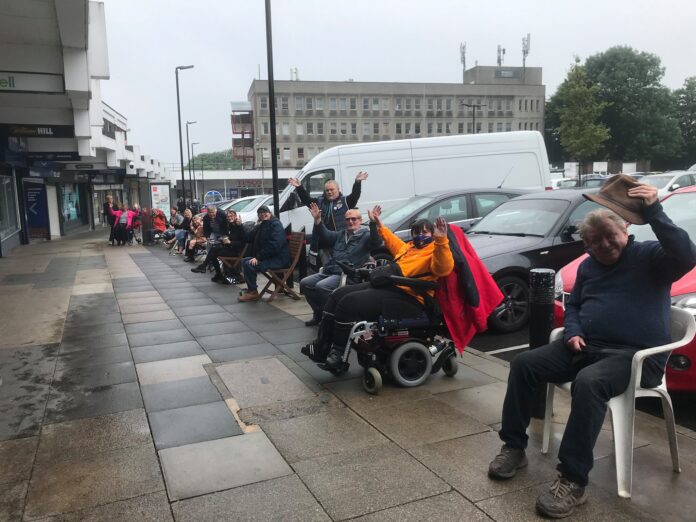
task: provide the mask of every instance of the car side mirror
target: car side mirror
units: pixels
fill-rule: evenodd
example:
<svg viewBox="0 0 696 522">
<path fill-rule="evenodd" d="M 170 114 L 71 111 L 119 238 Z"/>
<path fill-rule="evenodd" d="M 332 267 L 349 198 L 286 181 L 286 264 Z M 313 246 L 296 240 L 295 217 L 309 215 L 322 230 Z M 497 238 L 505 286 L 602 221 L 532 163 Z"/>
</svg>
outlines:
<svg viewBox="0 0 696 522">
<path fill-rule="evenodd" d="M 680 188 L 680 184 L 676 183 L 675 183 L 671 185 L 669 189 L 671 191 L 673 191 L 679 188 Z"/>
<path fill-rule="evenodd" d="M 571 236 L 578 234 L 579 230 L 577 225 L 573 224 L 569 224 L 563 229 L 561 234 L 563 238 L 570 239 L 573 237 Z"/>
</svg>

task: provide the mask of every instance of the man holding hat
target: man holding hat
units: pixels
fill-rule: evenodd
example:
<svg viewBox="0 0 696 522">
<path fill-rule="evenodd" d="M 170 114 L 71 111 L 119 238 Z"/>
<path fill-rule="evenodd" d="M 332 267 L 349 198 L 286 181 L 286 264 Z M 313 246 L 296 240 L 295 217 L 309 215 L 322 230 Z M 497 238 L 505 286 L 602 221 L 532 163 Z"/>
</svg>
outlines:
<svg viewBox="0 0 696 522">
<path fill-rule="evenodd" d="M 277 269 L 289 266 L 291 262 L 288 244 L 284 228 L 279 219 L 272 214 L 268 206 L 262 204 L 257 211 L 259 222 L 247 237 L 247 241 L 252 244 L 252 251 L 255 257 L 247 257 L 242 260 L 243 275 L 248 289 L 246 293 L 239 297 L 239 301 L 244 302 L 259 300 L 256 280 L 258 273 L 271 269 Z"/>
<path fill-rule="evenodd" d="M 571 410 L 559 450 L 558 478 L 548 491 L 537 497 L 536 510 L 543 515 L 559 519 L 572 514 L 574 508 L 587 500 L 585 489 L 593 462 L 593 449 L 604 420 L 607 400 L 625 392 L 630 378 L 632 357 L 638 350 L 670 343 L 670 290 L 672 283 L 696 266 L 696 248 L 685 231 L 675 225 L 664 212 L 657 198 L 657 188 L 639 183 L 629 176 L 617 175 L 608 181 L 598 194 L 584 196 L 610 209 L 595 210 L 586 216 L 578 229 L 589 255 L 579 266 L 575 284 L 565 310 L 565 330 L 563 339 L 518 355 L 511 364 L 499 435 L 504 444 L 500 452 L 490 464 L 488 474 L 490 478 L 500 480 L 512 478 L 518 469 L 528 465 L 525 453 L 528 437 L 526 433 L 537 387 L 543 383 L 573 381 Z M 641 384 L 653 388 L 661 382 L 668 354 L 660 354 L 645 359 Z M 634 242 L 626 228 L 626 222 L 651 225 L 658 241 Z"/>
</svg>

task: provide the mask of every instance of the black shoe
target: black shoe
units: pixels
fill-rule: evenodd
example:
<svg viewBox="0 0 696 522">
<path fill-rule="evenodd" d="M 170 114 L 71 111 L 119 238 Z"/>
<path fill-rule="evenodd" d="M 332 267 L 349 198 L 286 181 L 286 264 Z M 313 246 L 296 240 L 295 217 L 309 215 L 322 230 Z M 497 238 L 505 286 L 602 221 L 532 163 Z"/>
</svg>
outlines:
<svg viewBox="0 0 696 522">
<path fill-rule="evenodd" d="M 542 515 L 553 518 L 563 518 L 571 515 L 574 511 L 575 507 L 584 504 L 587 500 L 587 495 L 584 487 L 561 476 L 559 476 L 557 480 L 553 483 L 548 491 L 538 496 L 536 503 L 536 510 Z"/>
<path fill-rule="evenodd" d="M 222 282 L 224 279 L 222 275 L 220 274 L 216 274 L 215 276 L 211 278 L 211 281 L 214 282 Z"/>
<path fill-rule="evenodd" d="M 343 352 L 336 348 L 331 348 L 331 349 L 325 360 L 324 369 L 331 371 L 336 371 L 340 370 L 343 363 Z"/>
<path fill-rule="evenodd" d="M 307 321 L 304 323 L 306 327 L 316 326 L 320 324 L 322 318 L 321 315 L 317 315 L 315 314 L 312 318 L 311 320 Z"/>
<path fill-rule="evenodd" d="M 309 358 L 313 361 L 319 363 L 325 363 L 327 355 L 327 351 L 321 346 L 315 342 L 311 342 L 301 347 L 301 353 Z"/>
<path fill-rule="evenodd" d="M 508 479 L 514 477 L 518 469 L 525 467 L 528 463 L 524 449 L 519 449 L 513 448 L 503 445 L 500 452 L 489 465 L 488 477 L 493 479 L 500 480 Z"/>
<path fill-rule="evenodd" d="M 204 265 L 200 265 L 196 267 L 191 269 L 192 272 L 197 273 L 206 273 L 206 266 Z"/>
<path fill-rule="evenodd" d="M 189 263 L 193 263 L 195 261 L 194 258 L 190 257 L 184 257 L 183 261 Z"/>
</svg>

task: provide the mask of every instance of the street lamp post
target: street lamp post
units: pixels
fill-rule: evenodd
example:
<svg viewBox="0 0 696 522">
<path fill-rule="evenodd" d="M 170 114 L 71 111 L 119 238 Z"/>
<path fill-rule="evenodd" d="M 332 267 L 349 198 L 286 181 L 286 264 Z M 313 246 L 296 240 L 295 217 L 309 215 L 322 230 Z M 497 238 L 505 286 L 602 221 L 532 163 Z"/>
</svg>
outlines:
<svg viewBox="0 0 696 522">
<path fill-rule="evenodd" d="M 195 121 L 187 121 L 186 124 L 187 149 L 188 160 L 189 182 L 189 188 L 192 193 L 192 197 L 193 199 L 192 179 L 191 158 L 189 140 L 189 126 L 198 122 Z"/>
<path fill-rule="evenodd" d="M 177 98 L 178 127 L 180 151 L 180 164 L 181 172 L 182 192 L 182 196 L 185 202 L 185 179 L 183 163 L 183 148 L 181 124 L 180 98 L 179 83 L 179 70 L 191 69 L 195 66 L 192 65 L 185 66 L 179 66 L 175 67 L 176 88 Z"/>
<path fill-rule="evenodd" d="M 191 168 L 193 172 L 194 176 L 194 183 L 196 182 L 195 177 L 195 161 L 194 146 L 201 143 L 197 142 L 193 142 L 190 147 L 191 151 Z M 195 194 L 196 194 L 195 198 L 198 199 L 198 195 L 197 184 L 195 187 Z"/>
<path fill-rule="evenodd" d="M 271 158 L 273 196 L 274 212 L 276 216 L 280 216 L 278 185 L 278 171 L 276 149 L 276 131 L 274 81 L 273 63 L 271 1 L 265 0 L 266 32 L 268 79 L 270 126 L 270 136 Z"/>
<path fill-rule="evenodd" d="M 473 109 L 472 113 L 472 117 L 473 133 L 477 134 L 476 126 L 475 121 L 476 110 L 477 110 L 483 107 L 487 107 L 487 104 L 470 104 L 462 102 L 461 105 L 468 107 Z"/>
</svg>

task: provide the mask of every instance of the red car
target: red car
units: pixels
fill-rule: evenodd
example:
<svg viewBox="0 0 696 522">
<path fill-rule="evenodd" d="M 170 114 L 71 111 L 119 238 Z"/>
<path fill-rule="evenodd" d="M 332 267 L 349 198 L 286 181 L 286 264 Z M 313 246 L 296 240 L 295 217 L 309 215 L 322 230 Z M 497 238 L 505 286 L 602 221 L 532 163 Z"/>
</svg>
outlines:
<svg viewBox="0 0 696 522">
<path fill-rule="evenodd" d="M 696 391 L 696 339 L 686 346 L 671 353 L 667 366 L 667 386 L 670 391 Z M 661 203 L 667 215 L 679 226 L 687 231 L 692 241 L 696 239 L 696 185 L 675 191 L 664 198 Z M 672 305 L 687 309 L 696 316 L 696 268 L 673 284 L 671 289 Z M 585 254 L 561 269 L 560 274 L 563 283 L 557 281 L 557 285 L 562 284 L 564 297 L 567 298 L 574 284 L 578 266 L 587 255 Z M 649 225 L 630 225 L 629 232 L 638 241 L 655 240 L 656 238 Z M 555 309 L 555 319 L 558 326 L 562 326 L 562 303 L 557 301 Z"/>
</svg>

